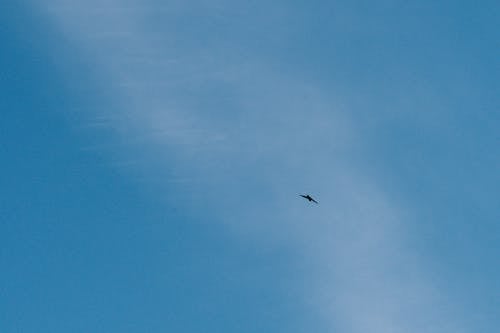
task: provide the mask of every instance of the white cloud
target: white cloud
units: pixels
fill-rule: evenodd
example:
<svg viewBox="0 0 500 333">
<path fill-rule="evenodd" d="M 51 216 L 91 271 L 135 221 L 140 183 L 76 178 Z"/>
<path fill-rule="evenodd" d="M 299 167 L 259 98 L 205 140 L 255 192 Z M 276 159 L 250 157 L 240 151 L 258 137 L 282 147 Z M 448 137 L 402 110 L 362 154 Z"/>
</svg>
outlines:
<svg viewBox="0 0 500 333">
<path fill-rule="evenodd" d="M 169 30 L 154 31 L 147 19 L 157 10 L 151 1 L 91 1 L 79 2 L 55 0 L 39 2 L 69 38 L 76 41 L 103 71 L 102 77 L 112 88 L 121 113 L 96 111 L 90 126 L 109 126 L 126 144 L 155 156 L 159 164 L 174 160 L 188 169 L 166 182 L 190 182 L 202 179 L 213 179 L 201 185 L 205 190 L 214 190 L 229 194 L 227 201 L 218 202 L 206 196 L 218 217 L 238 234 L 250 234 L 299 249 L 303 260 L 313 263 L 314 270 L 307 278 L 309 282 L 303 295 L 331 321 L 332 327 L 342 332 L 458 332 L 455 321 L 446 314 L 447 301 L 437 295 L 425 272 L 423 262 L 405 244 L 406 233 L 402 209 L 374 180 L 363 177 L 363 167 L 353 156 L 353 152 L 363 152 L 363 139 L 349 115 L 349 108 L 330 92 L 314 83 L 273 69 L 259 58 L 231 53 L 221 59 L 221 50 L 213 50 L 204 42 L 197 48 L 182 42 L 183 33 Z M 180 2 L 166 2 L 162 8 L 164 20 L 176 20 L 188 8 Z M 317 194 L 321 204 L 311 208 L 294 196 L 303 190 Z M 215 10 L 220 14 L 229 12 L 223 0 Z M 119 167 L 134 168 L 133 158 Z M 265 198 L 255 197 L 256 186 L 260 188 Z M 142 165 L 145 173 L 151 173 L 150 166 Z M 265 207 L 258 212 L 254 207 Z"/>
</svg>

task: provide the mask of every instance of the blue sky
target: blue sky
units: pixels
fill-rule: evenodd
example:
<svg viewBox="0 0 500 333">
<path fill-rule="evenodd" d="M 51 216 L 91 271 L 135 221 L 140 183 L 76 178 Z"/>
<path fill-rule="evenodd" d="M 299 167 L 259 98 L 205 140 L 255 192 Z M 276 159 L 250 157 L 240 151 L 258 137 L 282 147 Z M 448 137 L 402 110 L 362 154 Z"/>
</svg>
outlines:
<svg viewBox="0 0 500 333">
<path fill-rule="evenodd" d="M 99 1 L 35 0 L 0 4 L 0 98 L 0 161 L 3 169 L 0 175 L 0 331 L 7 332 L 394 332 L 497 332 L 500 309 L 499 125 L 498 5 L 491 1 L 473 2 L 335 1 L 195 1 L 117 0 Z M 314 207 L 297 196 L 309 192 L 321 203 Z"/>
</svg>

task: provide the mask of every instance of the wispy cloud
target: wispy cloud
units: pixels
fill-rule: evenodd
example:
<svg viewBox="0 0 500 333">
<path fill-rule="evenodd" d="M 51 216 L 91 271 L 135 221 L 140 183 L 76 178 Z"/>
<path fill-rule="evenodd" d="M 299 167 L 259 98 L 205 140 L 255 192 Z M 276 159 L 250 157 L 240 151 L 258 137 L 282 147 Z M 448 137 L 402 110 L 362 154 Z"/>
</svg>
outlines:
<svg viewBox="0 0 500 333">
<path fill-rule="evenodd" d="M 211 10 L 214 15 L 208 25 L 214 29 L 224 25 L 236 5 L 221 0 L 210 8 L 203 0 L 194 3 L 200 8 L 192 10 L 190 5 L 172 1 L 161 5 L 160 15 L 155 1 L 80 1 L 40 1 L 39 6 L 57 22 L 68 37 L 75 41 L 102 71 L 101 79 L 108 83 L 119 108 L 111 111 L 96 111 L 87 126 L 109 128 L 127 145 L 152 155 L 158 164 L 172 161 L 189 167 L 175 178 L 167 178 L 166 182 L 182 183 L 211 178 L 217 187 L 205 182 L 202 186 L 214 194 L 228 194 L 227 199 L 215 201 L 208 194 L 205 198 L 214 207 L 214 214 L 231 228 L 286 244 L 299 250 L 302 259 L 312 263 L 313 271 L 305 277 L 309 282 L 304 291 L 304 298 L 331 320 L 331 328 L 344 332 L 459 332 L 456 321 L 444 310 L 450 306 L 444 296 L 439 296 L 425 272 L 425 265 L 406 243 L 405 217 L 408 209 L 398 204 L 375 179 L 367 179 L 357 156 L 364 148 L 363 137 L 343 100 L 318 83 L 283 72 L 267 63 L 256 48 L 239 52 L 216 40 L 206 40 L 202 31 L 190 29 L 189 24 L 171 25 L 164 22 L 177 22 L 195 17 L 206 20 L 204 9 Z M 315 192 L 322 203 L 312 210 L 294 197 L 299 190 Z M 135 168 L 134 159 L 129 158 L 117 167 Z M 141 162 L 139 167 L 151 174 L 150 167 Z M 230 204 L 234 208 L 228 211 L 223 207 Z M 198 45 L 184 39 L 196 39 Z M 260 29 L 257 22 L 251 29 Z M 260 34 L 269 33 L 261 28 Z"/>
</svg>

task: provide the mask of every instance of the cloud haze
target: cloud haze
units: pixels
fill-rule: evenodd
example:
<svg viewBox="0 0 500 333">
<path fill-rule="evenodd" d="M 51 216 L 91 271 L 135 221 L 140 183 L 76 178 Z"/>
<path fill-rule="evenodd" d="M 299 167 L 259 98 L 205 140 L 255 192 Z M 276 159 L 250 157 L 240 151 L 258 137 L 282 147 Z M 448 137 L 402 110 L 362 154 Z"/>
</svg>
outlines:
<svg viewBox="0 0 500 333">
<path fill-rule="evenodd" d="M 107 111 L 97 106 L 87 110 L 88 126 L 108 129 L 120 144 L 118 166 L 129 173 L 184 193 L 192 191 L 200 193 L 185 205 L 193 209 L 200 205 L 210 210 L 206 215 L 232 229 L 235 235 L 265 247 L 276 243 L 294 252 L 306 268 L 301 286 L 304 301 L 323 316 L 331 332 L 460 332 L 460 324 L 445 292 L 439 291 L 427 274 L 425 260 L 412 250 L 408 241 L 413 209 L 392 196 L 380 180 L 374 178 L 362 156 L 369 149 L 358 112 L 336 88 L 278 63 L 288 39 L 299 27 L 285 28 L 299 18 L 301 9 L 281 4 L 236 4 L 226 1 L 163 2 L 151 1 L 87 1 L 76 4 L 71 0 L 38 1 L 37 8 L 53 19 L 64 34 L 98 70 L 100 83 L 108 88 L 114 107 Z M 296 195 L 309 192 L 317 196 L 321 204 L 311 208 Z"/>
</svg>

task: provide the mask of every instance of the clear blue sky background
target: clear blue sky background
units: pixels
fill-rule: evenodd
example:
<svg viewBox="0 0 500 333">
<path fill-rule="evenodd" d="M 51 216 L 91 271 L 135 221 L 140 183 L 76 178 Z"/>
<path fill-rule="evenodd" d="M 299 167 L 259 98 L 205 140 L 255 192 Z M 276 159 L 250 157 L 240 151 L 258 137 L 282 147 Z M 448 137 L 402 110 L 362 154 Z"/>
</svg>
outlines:
<svg viewBox="0 0 500 333">
<path fill-rule="evenodd" d="M 497 332 L 500 325 L 500 139 L 498 35 L 499 5 L 492 1 L 471 2 L 463 1 L 313 1 L 96 1 L 2 1 L 0 14 L 0 332 Z M 321 203 L 315 207 L 297 196 L 309 192 Z"/>
</svg>

